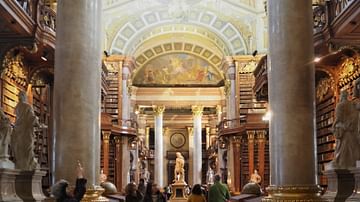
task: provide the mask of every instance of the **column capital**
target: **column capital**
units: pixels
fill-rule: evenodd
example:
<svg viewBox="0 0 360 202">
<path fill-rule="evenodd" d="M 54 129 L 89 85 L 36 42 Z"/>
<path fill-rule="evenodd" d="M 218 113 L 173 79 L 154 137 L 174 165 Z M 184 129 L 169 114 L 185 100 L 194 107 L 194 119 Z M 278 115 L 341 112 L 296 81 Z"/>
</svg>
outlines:
<svg viewBox="0 0 360 202">
<path fill-rule="evenodd" d="M 102 131 L 102 138 L 104 142 L 109 142 L 110 137 L 111 133 L 111 131 Z"/>
<path fill-rule="evenodd" d="M 266 131 L 267 130 L 258 130 L 256 131 L 257 137 L 258 140 L 263 141 L 265 139 Z"/>
<path fill-rule="evenodd" d="M 155 116 L 157 116 L 162 115 L 165 110 L 165 106 L 161 105 L 162 106 L 155 106 L 157 105 L 153 106 L 153 111 Z"/>
<path fill-rule="evenodd" d="M 248 130 L 250 131 L 246 131 L 246 132 L 248 136 L 248 140 L 251 141 L 249 140 L 254 140 L 255 136 L 255 131 L 253 130 Z"/>
<path fill-rule="evenodd" d="M 201 105 L 193 105 L 192 107 L 192 111 L 194 116 L 202 116 L 203 110 L 203 106 Z"/>
</svg>

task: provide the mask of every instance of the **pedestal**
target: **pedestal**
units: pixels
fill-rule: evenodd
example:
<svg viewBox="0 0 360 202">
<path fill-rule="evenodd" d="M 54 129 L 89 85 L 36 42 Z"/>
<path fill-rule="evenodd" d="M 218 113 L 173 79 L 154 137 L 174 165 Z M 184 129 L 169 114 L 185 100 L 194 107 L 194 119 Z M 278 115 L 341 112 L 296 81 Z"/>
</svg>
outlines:
<svg viewBox="0 0 360 202">
<path fill-rule="evenodd" d="M 357 161 L 357 168 L 351 169 L 350 172 L 354 175 L 355 181 L 355 186 L 353 194 L 345 201 L 348 202 L 356 202 L 360 201 L 360 161 Z"/>
<path fill-rule="evenodd" d="M 10 169 L 5 169 L 1 168 L 0 171 L 0 202 L 20 202 L 22 201 L 18 196 L 16 193 L 15 185 L 15 181 L 16 177 L 19 173 L 19 171 L 18 170 Z"/>
<path fill-rule="evenodd" d="M 355 181 L 354 176 L 349 170 L 343 169 L 332 169 L 324 172 L 328 180 L 328 187 L 326 192 L 323 197 L 323 198 L 328 200 L 330 202 L 344 201 L 349 197 L 352 195 L 355 185 Z"/>
<path fill-rule="evenodd" d="M 42 177 L 46 175 L 46 171 L 35 170 L 33 171 L 20 171 L 19 175 L 17 176 L 16 177 L 15 183 L 16 191 L 17 195 L 25 202 L 39 202 L 44 201 L 46 197 L 45 196 L 42 191 Z"/>
<path fill-rule="evenodd" d="M 172 194 L 170 198 L 170 202 L 187 202 L 187 195 L 185 191 L 187 184 L 184 182 L 174 182 L 176 183 L 172 184 Z"/>
</svg>

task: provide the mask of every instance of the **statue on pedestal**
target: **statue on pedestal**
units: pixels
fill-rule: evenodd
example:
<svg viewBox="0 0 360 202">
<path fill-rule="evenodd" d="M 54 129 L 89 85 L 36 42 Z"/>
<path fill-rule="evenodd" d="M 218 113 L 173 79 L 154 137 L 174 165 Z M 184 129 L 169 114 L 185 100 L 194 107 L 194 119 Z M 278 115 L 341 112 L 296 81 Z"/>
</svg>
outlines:
<svg viewBox="0 0 360 202">
<path fill-rule="evenodd" d="M 177 152 L 176 155 L 177 159 L 176 157 L 176 162 L 175 166 L 174 175 L 175 182 L 185 182 L 184 178 L 185 172 L 184 168 L 185 162 L 184 158 L 180 152 Z"/>
<path fill-rule="evenodd" d="M 330 164 L 330 168 L 337 169 L 347 169 L 355 167 L 356 161 L 360 159 L 360 146 L 358 140 L 358 125 L 359 113 L 356 109 L 356 105 L 352 102 L 348 100 L 348 94 L 346 91 L 342 91 L 340 95 L 340 101 L 337 105 L 335 111 L 335 120 L 333 126 L 333 131 L 336 138 L 335 156 L 333 160 Z"/>
<path fill-rule="evenodd" d="M 35 115 L 32 107 L 28 102 L 27 104 L 26 95 L 22 90 L 19 94 L 19 102 L 16 106 L 15 109 L 16 116 L 16 120 L 12 135 L 12 145 L 11 143 L 13 153 L 15 158 L 15 168 L 22 170 L 33 170 L 39 168 L 39 165 L 35 157 L 34 150 L 34 127 L 39 125 L 38 119 Z"/>
<path fill-rule="evenodd" d="M 14 164 L 7 158 L 9 158 L 8 149 L 11 139 L 11 124 L 9 119 L 4 113 L 2 109 L 0 107 L 0 168 L 14 168 Z"/>
</svg>

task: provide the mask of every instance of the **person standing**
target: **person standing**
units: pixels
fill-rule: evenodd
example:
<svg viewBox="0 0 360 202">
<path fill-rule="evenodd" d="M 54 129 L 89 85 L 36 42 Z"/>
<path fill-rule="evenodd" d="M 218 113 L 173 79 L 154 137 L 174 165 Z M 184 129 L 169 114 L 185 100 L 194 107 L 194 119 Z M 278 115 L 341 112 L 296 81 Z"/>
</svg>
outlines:
<svg viewBox="0 0 360 202">
<path fill-rule="evenodd" d="M 206 202 L 206 200 L 203 194 L 202 193 L 201 187 L 200 184 L 195 184 L 192 190 L 191 194 L 188 199 L 187 202 Z"/>
<path fill-rule="evenodd" d="M 210 187 L 208 195 L 209 202 L 225 202 L 229 200 L 230 198 L 230 194 L 228 188 L 220 182 L 220 178 L 221 179 L 219 175 L 215 175 L 214 180 L 214 184 Z"/>
</svg>

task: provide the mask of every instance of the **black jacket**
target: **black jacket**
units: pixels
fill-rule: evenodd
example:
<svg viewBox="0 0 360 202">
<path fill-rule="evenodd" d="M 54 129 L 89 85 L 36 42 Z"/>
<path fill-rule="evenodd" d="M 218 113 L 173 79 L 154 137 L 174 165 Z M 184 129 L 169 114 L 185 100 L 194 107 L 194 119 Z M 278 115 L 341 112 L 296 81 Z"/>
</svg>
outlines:
<svg viewBox="0 0 360 202">
<path fill-rule="evenodd" d="M 62 191 L 62 197 L 59 198 L 55 201 L 60 202 L 80 202 L 84 195 L 86 191 L 86 184 L 87 180 L 83 178 L 78 178 L 76 181 L 76 185 L 73 194 L 73 196 L 69 196 L 66 192 L 66 187 L 65 185 Z"/>
</svg>

